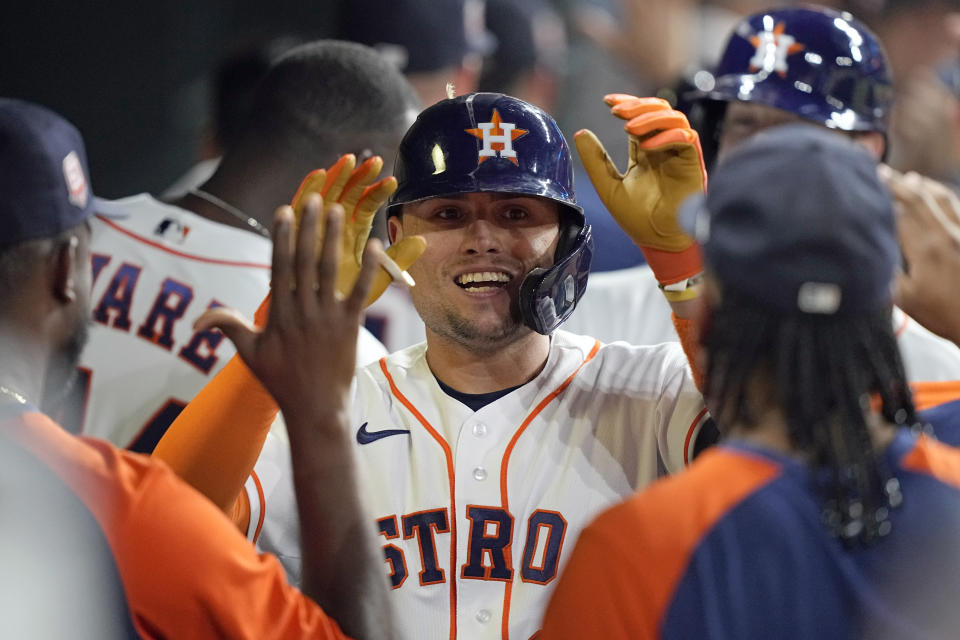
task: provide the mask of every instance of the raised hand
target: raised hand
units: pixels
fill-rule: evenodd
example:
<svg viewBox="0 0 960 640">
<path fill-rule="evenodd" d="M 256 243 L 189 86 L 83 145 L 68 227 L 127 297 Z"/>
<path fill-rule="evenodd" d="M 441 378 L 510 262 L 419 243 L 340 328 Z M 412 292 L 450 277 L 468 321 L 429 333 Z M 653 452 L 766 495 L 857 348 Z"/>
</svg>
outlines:
<svg viewBox="0 0 960 640">
<path fill-rule="evenodd" d="M 397 181 L 392 175 L 377 180 L 384 163 L 379 156 L 373 156 L 357 167 L 354 154 L 345 154 L 330 169 L 317 169 L 305 177 L 291 202 L 296 226 L 300 224 L 307 199 L 313 193 L 320 194 L 327 204 L 339 203 L 345 212 L 345 222 L 342 239 L 341 263 L 336 288 L 343 294 L 351 290 L 361 268 L 362 257 L 376 213 L 397 188 Z M 421 236 L 414 236 L 402 240 L 385 251 L 402 270 L 406 270 L 422 253 L 426 246 Z M 378 298 L 392 281 L 392 277 L 383 269 L 379 269 L 364 304 L 368 306 Z M 316 243 L 319 249 L 323 240 L 323 220 L 321 216 Z"/>
<path fill-rule="evenodd" d="M 338 290 L 339 275 L 343 265 L 342 252 L 344 217 L 342 206 L 336 203 L 328 207 L 322 221 L 324 229 L 319 257 L 316 240 L 321 223 L 322 199 L 317 193 L 305 198 L 299 227 L 294 234 L 294 215 L 291 207 L 282 207 L 275 213 L 272 298 L 265 327 L 257 329 L 233 310 L 221 308 L 208 311 L 195 324 L 202 329 L 220 328 L 236 346 L 238 354 L 276 400 L 287 419 L 302 413 L 324 416 L 330 411 L 343 410 L 355 366 L 357 334 L 363 307 L 378 268 L 375 253 L 380 250 L 379 240 L 371 241 L 363 256 L 363 262 L 352 288 L 345 295 Z"/>
<path fill-rule="evenodd" d="M 630 159 L 625 173 L 619 171 L 596 136 L 588 130 L 577 132 L 575 142 L 585 168 L 602 201 L 623 229 L 641 247 L 660 284 L 668 285 L 686 280 L 703 270 L 696 244 L 680 227 L 677 216 L 680 205 L 688 196 L 706 190 L 707 178 L 698 136 L 682 113 L 672 109 L 666 101 L 656 98 L 639 98 L 623 94 L 611 94 L 604 97 L 613 115 L 626 121 L 625 128 L 629 138 Z"/>
</svg>

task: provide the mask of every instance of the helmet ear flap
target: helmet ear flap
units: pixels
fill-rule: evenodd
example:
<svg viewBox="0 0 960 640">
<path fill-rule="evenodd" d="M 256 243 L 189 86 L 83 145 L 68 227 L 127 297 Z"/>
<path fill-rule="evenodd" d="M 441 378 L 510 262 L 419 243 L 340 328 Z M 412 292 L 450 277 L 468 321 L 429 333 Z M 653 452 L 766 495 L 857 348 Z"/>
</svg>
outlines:
<svg viewBox="0 0 960 640">
<path fill-rule="evenodd" d="M 579 300 L 585 292 L 594 249 L 591 225 L 578 226 L 572 224 L 564 225 L 575 233 L 572 243 L 562 255 L 558 253 L 557 261 L 549 269 L 535 268 L 525 276 L 520 288 L 519 305 L 522 318 L 525 324 L 540 334 L 548 335 L 560 326 L 573 312 Z M 561 244 L 566 239 L 561 237 Z"/>
<path fill-rule="evenodd" d="M 585 225 L 583 216 L 580 212 L 561 207 L 560 216 L 559 237 L 554 256 L 554 263 L 562 261 L 574 248 Z"/>
</svg>

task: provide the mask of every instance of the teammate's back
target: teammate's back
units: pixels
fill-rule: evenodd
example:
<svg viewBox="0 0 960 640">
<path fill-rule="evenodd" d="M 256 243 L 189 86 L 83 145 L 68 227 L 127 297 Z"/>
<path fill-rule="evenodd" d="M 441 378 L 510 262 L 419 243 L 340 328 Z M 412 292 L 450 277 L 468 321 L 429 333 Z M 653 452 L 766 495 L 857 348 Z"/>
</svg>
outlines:
<svg viewBox="0 0 960 640">
<path fill-rule="evenodd" d="M 555 609 L 569 604 L 586 590 L 602 608 L 584 613 L 584 628 L 601 637 L 712 638 L 942 638 L 955 637 L 960 612 L 951 599 L 960 587 L 960 556 L 956 552 L 956 532 L 960 526 L 960 451 L 902 429 L 884 455 L 902 492 L 903 504 L 890 512 L 891 533 L 875 545 L 846 547 L 826 529 L 816 489 L 818 477 L 796 459 L 736 441 L 704 454 L 687 473 L 667 479 L 604 514 L 582 534 L 578 544 L 583 553 L 571 562 L 569 578 L 581 578 L 551 605 Z M 590 560 L 610 556 L 621 559 L 599 574 Z M 576 628 L 558 637 L 576 637 Z"/>
</svg>

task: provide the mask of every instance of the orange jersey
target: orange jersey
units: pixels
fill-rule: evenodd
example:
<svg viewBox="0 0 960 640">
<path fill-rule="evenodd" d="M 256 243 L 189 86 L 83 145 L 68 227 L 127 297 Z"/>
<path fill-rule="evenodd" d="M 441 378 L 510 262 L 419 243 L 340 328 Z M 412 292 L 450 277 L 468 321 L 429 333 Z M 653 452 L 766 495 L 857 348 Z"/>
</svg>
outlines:
<svg viewBox="0 0 960 640">
<path fill-rule="evenodd" d="M 147 457 L 122 451 L 101 440 L 73 437 L 46 416 L 27 406 L 2 413 L 0 430 L 58 476 L 91 512 L 110 547 L 137 631 L 145 638 L 310 638 L 337 639 L 346 637 L 320 607 L 286 582 L 282 568 L 273 556 L 257 553 L 218 508 L 177 478 L 164 464 Z"/>
</svg>

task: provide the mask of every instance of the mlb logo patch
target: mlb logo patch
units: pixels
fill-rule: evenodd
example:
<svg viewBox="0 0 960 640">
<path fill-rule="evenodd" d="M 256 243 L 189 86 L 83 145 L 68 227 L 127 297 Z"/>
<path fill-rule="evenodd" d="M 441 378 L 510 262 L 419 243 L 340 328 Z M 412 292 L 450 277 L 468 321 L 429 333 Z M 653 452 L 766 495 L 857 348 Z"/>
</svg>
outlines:
<svg viewBox="0 0 960 640">
<path fill-rule="evenodd" d="M 171 217 L 167 217 L 160 222 L 154 230 L 154 235 L 158 236 L 168 241 L 178 244 L 182 244 L 186 239 L 190 231 L 190 227 L 182 224 L 179 220 Z"/>
<path fill-rule="evenodd" d="M 82 165 L 76 152 L 72 151 L 63 159 L 62 166 L 63 173 L 68 193 L 69 202 L 82 209 L 86 206 L 89 196 L 89 192 L 88 183 L 85 176 Z"/>
</svg>

